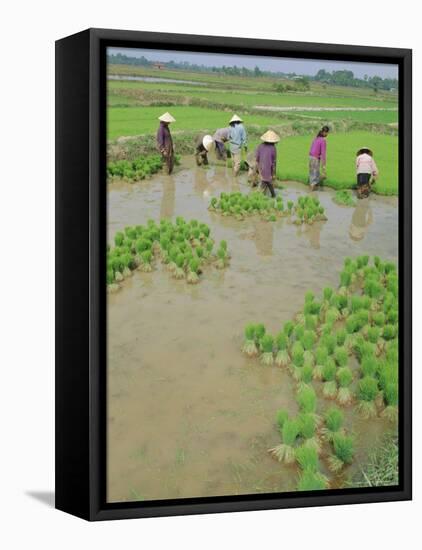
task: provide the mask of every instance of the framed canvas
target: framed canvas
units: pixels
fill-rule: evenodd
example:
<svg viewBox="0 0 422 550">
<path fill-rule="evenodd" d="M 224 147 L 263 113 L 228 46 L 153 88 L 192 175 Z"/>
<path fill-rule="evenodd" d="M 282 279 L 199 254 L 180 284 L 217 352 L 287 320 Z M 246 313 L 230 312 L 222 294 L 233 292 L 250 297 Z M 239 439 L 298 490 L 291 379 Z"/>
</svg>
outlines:
<svg viewBox="0 0 422 550">
<path fill-rule="evenodd" d="M 56 42 L 56 508 L 89 520 L 97 520 L 404 500 L 411 499 L 411 51 L 402 49 L 95 29 L 90 29 Z"/>
</svg>

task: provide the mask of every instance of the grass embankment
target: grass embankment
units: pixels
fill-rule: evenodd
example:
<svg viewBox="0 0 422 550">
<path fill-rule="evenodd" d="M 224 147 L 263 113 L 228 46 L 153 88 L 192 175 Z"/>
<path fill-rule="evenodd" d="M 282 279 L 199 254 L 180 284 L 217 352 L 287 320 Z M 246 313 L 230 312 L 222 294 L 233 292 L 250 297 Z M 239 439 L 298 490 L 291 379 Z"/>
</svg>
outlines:
<svg viewBox="0 0 422 550">
<path fill-rule="evenodd" d="M 397 436 L 393 434 L 388 434 L 382 440 L 378 446 L 369 454 L 369 458 L 367 463 L 361 467 L 360 471 L 350 482 L 349 486 L 356 487 L 371 487 L 392 486 L 398 484 L 398 453 L 399 453 Z"/>
<path fill-rule="evenodd" d="M 108 109 L 108 139 L 111 140 L 123 136 L 150 134 L 155 134 L 158 127 L 158 118 L 167 107 L 163 106 L 153 107 L 114 108 Z M 208 130 L 213 132 L 218 128 L 227 126 L 231 116 L 231 113 L 198 107 L 192 107 L 176 106 L 171 108 L 171 112 L 177 121 L 172 126 L 172 132 L 176 133 L 179 131 L 191 131 L 195 130 L 199 133 L 203 130 Z M 249 125 L 269 126 L 273 121 L 270 117 L 257 114 L 248 117 L 248 121 Z"/>
<path fill-rule="evenodd" d="M 337 189 L 346 189 L 354 186 L 356 182 L 355 161 L 357 149 L 367 145 L 374 151 L 374 155 L 380 174 L 378 180 L 373 189 L 377 193 L 385 195 L 397 195 L 398 191 L 398 136 L 374 134 L 369 132 L 352 132 L 343 134 L 332 134 L 328 137 L 327 158 L 327 178 L 325 185 Z M 278 162 L 277 177 L 282 180 L 294 180 L 308 183 L 308 175 L 309 149 L 313 136 L 292 136 L 281 141 L 278 146 Z"/>
</svg>

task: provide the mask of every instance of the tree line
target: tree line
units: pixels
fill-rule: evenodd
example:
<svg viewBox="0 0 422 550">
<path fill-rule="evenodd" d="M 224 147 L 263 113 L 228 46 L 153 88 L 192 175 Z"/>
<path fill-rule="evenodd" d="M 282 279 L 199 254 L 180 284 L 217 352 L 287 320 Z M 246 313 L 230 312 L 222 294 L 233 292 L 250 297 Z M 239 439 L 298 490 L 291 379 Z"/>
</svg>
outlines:
<svg viewBox="0 0 422 550">
<path fill-rule="evenodd" d="M 162 64 L 166 67 L 165 68 L 207 73 L 209 72 L 231 76 L 260 77 L 276 77 L 286 79 L 295 80 L 295 85 L 289 88 L 308 90 L 310 81 L 314 81 L 339 86 L 364 87 L 371 88 L 376 92 L 379 90 L 397 90 L 398 86 L 398 80 L 394 78 L 382 78 L 379 76 L 374 76 L 370 77 L 366 75 L 362 78 L 357 78 L 351 70 L 336 70 L 331 72 L 321 68 L 314 76 L 308 76 L 298 75 L 294 72 L 287 73 L 281 72 L 264 71 L 257 66 L 251 69 L 245 67 L 231 66 L 224 66 L 220 67 L 201 65 L 188 62 L 177 62 L 173 60 Z M 112 64 L 122 64 L 126 65 L 150 67 L 154 66 L 157 62 L 148 60 L 146 57 L 130 57 L 120 53 L 108 55 L 108 62 Z M 289 84 L 276 84 L 279 88 L 279 92 L 288 91 Z"/>
</svg>

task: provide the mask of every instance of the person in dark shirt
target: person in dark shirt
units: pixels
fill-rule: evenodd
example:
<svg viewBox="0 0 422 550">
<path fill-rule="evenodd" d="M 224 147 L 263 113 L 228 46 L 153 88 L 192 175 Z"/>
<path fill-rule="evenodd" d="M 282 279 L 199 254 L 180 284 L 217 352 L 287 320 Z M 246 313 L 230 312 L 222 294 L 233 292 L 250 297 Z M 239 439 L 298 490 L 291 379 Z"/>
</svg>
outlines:
<svg viewBox="0 0 422 550">
<path fill-rule="evenodd" d="M 159 117 L 160 123 L 157 133 L 157 149 L 162 154 L 163 160 L 166 165 L 166 169 L 168 174 L 172 173 L 174 165 L 174 149 L 173 142 L 169 127 L 169 124 L 175 121 L 174 117 L 169 113 L 167 112 Z"/>
<path fill-rule="evenodd" d="M 275 191 L 272 183 L 276 176 L 276 169 L 277 153 L 275 145 L 280 139 L 278 135 L 273 130 L 268 130 L 265 134 L 261 136 L 262 143 L 257 147 L 255 155 L 257 167 L 261 181 L 261 187 L 264 193 L 268 190 L 273 198 L 275 196 Z"/>
</svg>

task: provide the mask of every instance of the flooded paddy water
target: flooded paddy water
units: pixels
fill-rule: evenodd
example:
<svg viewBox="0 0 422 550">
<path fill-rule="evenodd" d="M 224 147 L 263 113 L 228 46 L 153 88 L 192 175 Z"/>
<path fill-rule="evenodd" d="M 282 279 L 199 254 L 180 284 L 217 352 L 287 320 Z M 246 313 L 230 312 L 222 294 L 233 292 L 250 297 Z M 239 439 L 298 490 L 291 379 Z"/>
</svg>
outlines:
<svg viewBox="0 0 422 550">
<path fill-rule="evenodd" d="M 284 408 L 296 414 L 295 383 L 285 369 L 265 366 L 241 354 L 244 325 L 261 321 L 274 335 L 302 306 L 307 289 L 319 294 L 325 286 L 336 286 L 345 256 L 367 254 L 397 261 L 398 241 L 397 199 L 373 196 L 358 202 L 356 208 L 340 207 L 332 201 L 333 191 L 327 189 L 316 192 L 326 211 L 328 221 L 304 227 L 294 226 L 285 218 L 273 223 L 251 218 L 241 221 L 209 212 L 207 208 L 211 197 L 223 191 L 249 191 L 243 174 L 236 181 L 224 166 L 196 167 L 192 159 L 184 159 L 172 176 L 160 174 L 138 184 L 114 183 L 108 187 L 108 236 L 110 243 L 115 233 L 128 225 L 145 224 L 147 219 L 174 218 L 179 215 L 188 220 L 194 218 L 209 224 L 214 240 L 226 239 L 232 256 L 229 267 L 222 271 L 208 267 L 197 286 L 176 280 L 160 265 L 151 273 L 136 272 L 123 283 L 120 292 L 108 296 L 108 501 L 125 501 L 292 491 L 296 486 L 298 468 L 277 463 L 266 451 L 281 441 L 274 422 L 277 409 Z M 382 418 L 362 422 L 347 408 L 347 425 L 356 433 L 356 459 L 343 475 L 348 476 L 365 460 L 368 450 L 388 426 Z M 286 200 L 308 191 L 305 185 L 291 182 L 280 192 Z M 339 486 L 345 479 L 333 478 L 332 487 Z M 320 399 L 321 408 L 332 403 Z"/>
</svg>

